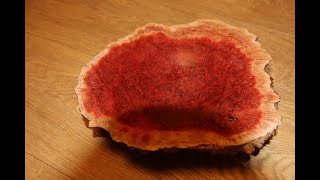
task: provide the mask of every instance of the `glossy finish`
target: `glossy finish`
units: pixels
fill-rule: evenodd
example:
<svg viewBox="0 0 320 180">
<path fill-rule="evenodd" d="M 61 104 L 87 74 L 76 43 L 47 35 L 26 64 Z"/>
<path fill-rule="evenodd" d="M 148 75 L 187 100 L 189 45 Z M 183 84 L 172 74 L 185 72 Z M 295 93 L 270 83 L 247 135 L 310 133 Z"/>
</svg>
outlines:
<svg viewBox="0 0 320 180">
<path fill-rule="evenodd" d="M 282 0 L 254 0 L 242 1 L 232 0 L 222 1 L 218 0 L 180 1 L 165 0 L 161 1 L 145 0 L 138 1 L 70 0 L 26 0 L 26 179 L 294 179 L 294 145 L 294 85 L 294 1 Z M 80 115 L 77 99 L 74 91 L 81 68 L 110 43 L 130 33 L 136 28 L 150 22 L 172 25 L 191 22 L 199 18 L 212 18 L 222 20 L 229 24 L 247 29 L 258 36 L 258 40 L 272 57 L 271 67 L 274 80 L 274 88 L 280 95 L 279 111 L 282 116 L 282 124 L 272 142 L 262 149 L 257 157 L 252 157 L 249 162 L 242 164 L 228 160 L 215 159 L 206 153 L 182 152 L 175 154 L 154 153 L 147 155 L 141 155 L 102 136 L 104 132 L 94 129 L 87 128 L 87 121 Z"/>
</svg>

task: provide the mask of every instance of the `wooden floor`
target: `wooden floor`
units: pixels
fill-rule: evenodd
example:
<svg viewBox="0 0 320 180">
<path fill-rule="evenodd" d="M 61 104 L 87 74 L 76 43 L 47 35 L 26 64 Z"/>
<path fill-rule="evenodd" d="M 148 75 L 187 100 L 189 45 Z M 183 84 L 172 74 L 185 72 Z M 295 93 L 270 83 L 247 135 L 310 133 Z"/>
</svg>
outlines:
<svg viewBox="0 0 320 180">
<path fill-rule="evenodd" d="M 244 1 L 232 0 L 187 0 L 183 1 L 165 0 L 159 1 L 143 0 L 26 0 L 26 160 L 26 179 L 246 179 L 295 179 L 295 157 L 294 148 L 295 144 L 294 99 L 295 86 L 294 81 L 294 0 L 248 0 Z M 77 99 L 74 90 L 76 86 L 78 76 L 83 66 L 110 43 L 132 32 L 135 28 L 150 22 L 160 23 L 170 25 L 190 22 L 199 18 L 220 19 L 232 25 L 245 28 L 258 36 L 258 40 L 273 58 L 271 65 L 274 79 L 274 88 L 281 95 L 280 111 L 282 117 L 282 124 L 270 144 L 263 148 L 259 155 L 251 158 L 250 162 L 241 164 L 230 161 L 224 161 L 212 159 L 205 154 L 187 152 L 176 155 L 156 154 L 144 156 L 112 141 L 104 136 L 104 132 L 87 127 L 87 121 L 79 114 Z"/>
</svg>

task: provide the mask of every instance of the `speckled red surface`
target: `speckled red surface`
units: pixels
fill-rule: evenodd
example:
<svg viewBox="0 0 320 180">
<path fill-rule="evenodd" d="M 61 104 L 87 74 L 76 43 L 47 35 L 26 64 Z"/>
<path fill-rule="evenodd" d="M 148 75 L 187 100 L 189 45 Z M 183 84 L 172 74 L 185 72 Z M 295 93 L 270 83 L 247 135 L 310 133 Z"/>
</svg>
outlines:
<svg viewBox="0 0 320 180">
<path fill-rule="evenodd" d="M 106 116 L 112 117 L 129 128 L 141 129 L 145 131 L 149 129 L 166 130 L 194 129 L 204 131 L 214 131 L 221 134 L 235 134 L 250 130 L 261 120 L 262 113 L 259 107 L 261 103 L 261 96 L 255 86 L 255 79 L 251 69 L 250 59 L 232 44 L 223 41 L 217 42 L 204 38 L 194 39 L 171 39 L 161 32 L 147 36 L 143 36 L 132 42 L 111 48 L 109 53 L 86 73 L 84 80 L 86 85 L 85 91 L 84 106 L 87 112 L 92 113 L 97 117 Z"/>
</svg>

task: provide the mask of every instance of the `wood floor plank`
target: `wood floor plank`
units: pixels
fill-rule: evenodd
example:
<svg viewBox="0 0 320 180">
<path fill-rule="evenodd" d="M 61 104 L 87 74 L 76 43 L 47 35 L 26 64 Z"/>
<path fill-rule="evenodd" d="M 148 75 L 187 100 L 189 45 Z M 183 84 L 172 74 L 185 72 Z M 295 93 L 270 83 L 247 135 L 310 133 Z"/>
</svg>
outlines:
<svg viewBox="0 0 320 180">
<path fill-rule="evenodd" d="M 50 180 L 51 179 L 59 180 L 74 179 L 70 177 L 55 169 L 51 166 L 38 159 L 34 156 L 27 153 L 26 154 L 26 165 L 27 163 L 26 170 L 25 179 L 29 180 L 38 179 L 46 179 Z"/>
<path fill-rule="evenodd" d="M 294 95 L 295 91 L 294 66 L 294 1 L 284 0 L 244 1 L 226 0 L 175 1 L 127 0 L 112 1 L 92 0 L 45 0 L 41 1 L 30 0 L 26 2 L 26 153 L 26 179 L 186 179 L 295 179 L 294 129 L 295 125 Z M 100 137 L 104 132 L 98 129 L 87 128 L 87 121 L 79 114 L 77 98 L 74 92 L 79 74 L 83 66 L 87 63 L 109 43 L 118 39 L 130 33 L 136 28 L 150 21 L 170 25 L 190 22 L 198 18 L 212 18 L 219 19 L 236 26 L 245 28 L 258 36 L 258 40 L 272 57 L 271 66 L 271 74 L 274 79 L 274 88 L 281 98 L 279 111 L 282 116 L 282 124 L 279 128 L 277 134 L 266 147 L 262 149 L 258 157 L 252 157 L 249 163 L 239 164 L 209 160 L 207 155 L 201 154 L 161 155 L 157 157 L 151 155 L 143 156 L 105 137 Z"/>
</svg>

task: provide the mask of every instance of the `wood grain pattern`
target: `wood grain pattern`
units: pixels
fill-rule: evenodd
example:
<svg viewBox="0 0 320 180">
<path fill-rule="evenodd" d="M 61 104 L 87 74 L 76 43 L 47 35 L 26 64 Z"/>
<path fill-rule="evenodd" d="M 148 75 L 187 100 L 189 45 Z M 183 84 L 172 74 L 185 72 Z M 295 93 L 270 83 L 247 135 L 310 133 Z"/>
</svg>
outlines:
<svg viewBox="0 0 320 180">
<path fill-rule="evenodd" d="M 295 179 L 294 126 L 294 88 L 294 0 L 265 0 L 261 1 L 249 0 L 245 1 L 225 0 L 174 1 L 170 0 L 157 1 L 149 0 L 132 1 L 124 0 L 113 1 L 91 0 L 45 0 L 41 1 L 27 0 L 26 5 L 26 156 L 26 179 L 291 179 Z M 257 157 L 252 157 L 248 163 L 241 164 L 231 161 L 220 161 L 202 153 L 185 152 L 179 155 L 169 154 L 161 154 L 141 155 L 118 144 L 103 136 L 99 130 L 87 128 L 86 120 L 79 114 L 77 99 L 74 91 L 81 68 L 103 49 L 107 44 L 120 38 L 132 32 L 135 28 L 150 22 L 161 23 L 170 25 L 190 22 L 199 18 L 208 18 L 219 19 L 235 26 L 247 28 L 251 32 L 258 36 L 258 40 L 273 58 L 271 65 L 275 89 L 280 95 L 281 99 L 279 111 L 283 118 L 277 134 L 272 140 L 260 153 Z"/>
<path fill-rule="evenodd" d="M 73 178 L 69 177 L 61 172 L 59 171 L 58 171 L 49 165 L 44 162 L 43 162 L 32 155 L 28 154 L 26 154 L 26 162 L 28 171 L 26 171 L 25 179 L 55 179 L 59 180 L 66 179 L 71 179 Z"/>
</svg>

